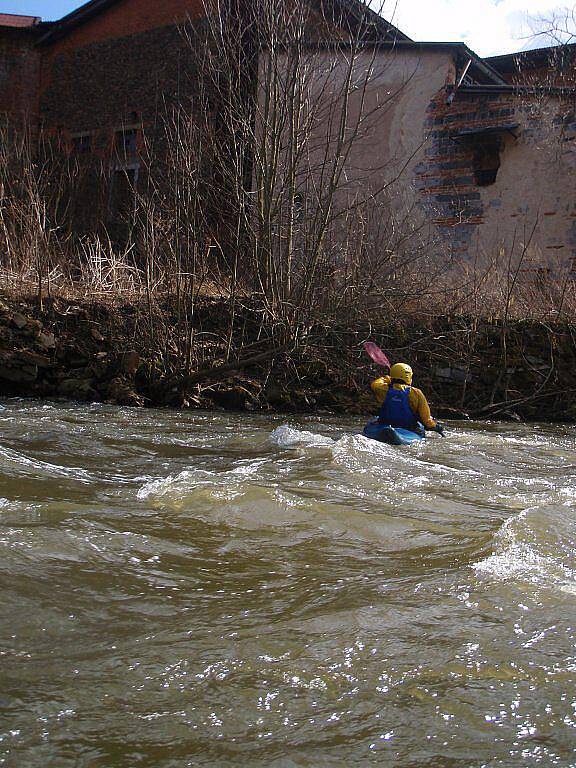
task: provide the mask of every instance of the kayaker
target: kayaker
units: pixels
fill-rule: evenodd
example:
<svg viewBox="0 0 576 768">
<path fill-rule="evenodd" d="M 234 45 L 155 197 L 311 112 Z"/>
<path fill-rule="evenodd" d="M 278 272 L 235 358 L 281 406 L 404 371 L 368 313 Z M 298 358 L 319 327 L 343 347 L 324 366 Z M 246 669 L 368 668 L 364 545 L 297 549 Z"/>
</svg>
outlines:
<svg viewBox="0 0 576 768">
<path fill-rule="evenodd" d="M 377 401 L 380 406 L 379 422 L 406 429 L 421 434 L 424 428 L 444 435 L 444 429 L 441 424 L 432 418 L 429 405 L 425 396 L 420 389 L 412 387 L 413 370 L 407 363 L 396 363 L 390 367 L 390 375 L 381 377 L 372 382 L 371 387 Z"/>
</svg>

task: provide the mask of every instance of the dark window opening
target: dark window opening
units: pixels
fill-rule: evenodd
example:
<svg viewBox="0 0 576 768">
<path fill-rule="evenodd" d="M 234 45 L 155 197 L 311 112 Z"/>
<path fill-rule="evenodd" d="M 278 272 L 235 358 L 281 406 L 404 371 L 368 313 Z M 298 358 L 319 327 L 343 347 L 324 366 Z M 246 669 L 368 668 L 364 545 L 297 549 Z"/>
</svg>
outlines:
<svg viewBox="0 0 576 768">
<path fill-rule="evenodd" d="M 294 224 L 302 224 L 305 214 L 305 205 L 306 201 L 303 193 L 296 192 L 293 197 L 293 220 Z"/>
<path fill-rule="evenodd" d="M 475 183 L 479 186 L 488 186 L 495 183 L 500 165 L 501 140 L 499 136 L 489 135 L 487 136 L 475 136 L 473 140 L 473 172 Z"/>
<path fill-rule="evenodd" d="M 85 155 L 91 153 L 92 150 L 93 140 L 92 134 L 82 134 L 71 137 L 72 151 L 73 155 Z"/>
<path fill-rule="evenodd" d="M 109 212 L 110 210 L 110 233 L 113 241 L 124 245 L 128 240 L 130 231 L 134 223 L 136 208 L 136 188 L 138 180 L 138 169 L 123 169 L 114 171 L 111 181 Z"/>
<path fill-rule="evenodd" d="M 138 129 L 134 128 L 130 129 L 124 129 L 116 132 L 115 137 L 115 148 L 118 155 L 122 160 L 129 160 L 137 158 L 138 140 Z"/>
</svg>

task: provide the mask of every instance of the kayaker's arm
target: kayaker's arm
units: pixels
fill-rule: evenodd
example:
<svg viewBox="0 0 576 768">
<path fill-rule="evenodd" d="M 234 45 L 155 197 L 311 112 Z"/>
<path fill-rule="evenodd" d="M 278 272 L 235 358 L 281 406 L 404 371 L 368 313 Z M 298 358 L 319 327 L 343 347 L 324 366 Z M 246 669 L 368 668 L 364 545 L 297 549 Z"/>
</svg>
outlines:
<svg viewBox="0 0 576 768">
<path fill-rule="evenodd" d="M 426 428 L 430 430 L 434 430 L 436 426 L 436 421 L 432 418 L 430 408 L 427 399 L 421 390 L 413 387 L 410 393 L 410 405 Z"/>
<path fill-rule="evenodd" d="M 374 380 L 371 384 L 371 388 L 378 404 L 380 406 L 383 404 L 386 397 L 391 380 L 389 376 L 384 376 Z"/>
</svg>

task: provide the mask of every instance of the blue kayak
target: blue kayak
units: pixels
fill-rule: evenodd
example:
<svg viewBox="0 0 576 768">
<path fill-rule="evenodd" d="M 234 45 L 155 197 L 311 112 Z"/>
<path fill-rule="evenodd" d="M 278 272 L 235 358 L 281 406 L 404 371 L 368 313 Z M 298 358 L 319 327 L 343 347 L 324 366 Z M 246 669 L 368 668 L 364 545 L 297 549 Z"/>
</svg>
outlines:
<svg viewBox="0 0 576 768">
<path fill-rule="evenodd" d="M 424 434 L 420 434 L 409 430 L 397 427 L 393 427 L 389 424 L 380 424 L 377 418 L 368 422 L 363 431 L 363 435 L 369 438 L 392 445 L 407 445 L 416 442 L 421 442 L 424 438 Z"/>
</svg>

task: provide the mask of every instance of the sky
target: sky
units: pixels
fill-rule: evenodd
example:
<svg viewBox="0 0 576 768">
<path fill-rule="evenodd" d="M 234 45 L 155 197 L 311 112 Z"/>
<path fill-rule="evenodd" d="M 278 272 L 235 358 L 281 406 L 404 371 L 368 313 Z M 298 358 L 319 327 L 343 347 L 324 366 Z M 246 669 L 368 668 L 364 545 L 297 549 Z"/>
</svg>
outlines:
<svg viewBox="0 0 576 768">
<path fill-rule="evenodd" d="M 561 5 L 553 0 L 385 0 L 381 14 L 391 21 L 414 40 L 431 41 L 464 42 L 482 57 L 544 46 L 546 42 L 532 36 L 529 17 L 549 17 L 554 11 L 573 4 L 574 0 L 567 0 Z M 0 0 L 0 12 L 40 16 L 45 20 L 57 19 L 83 4 L 77 0 Z M 372 0 L 373 8 L 379 0 Z"/>
</svg>

